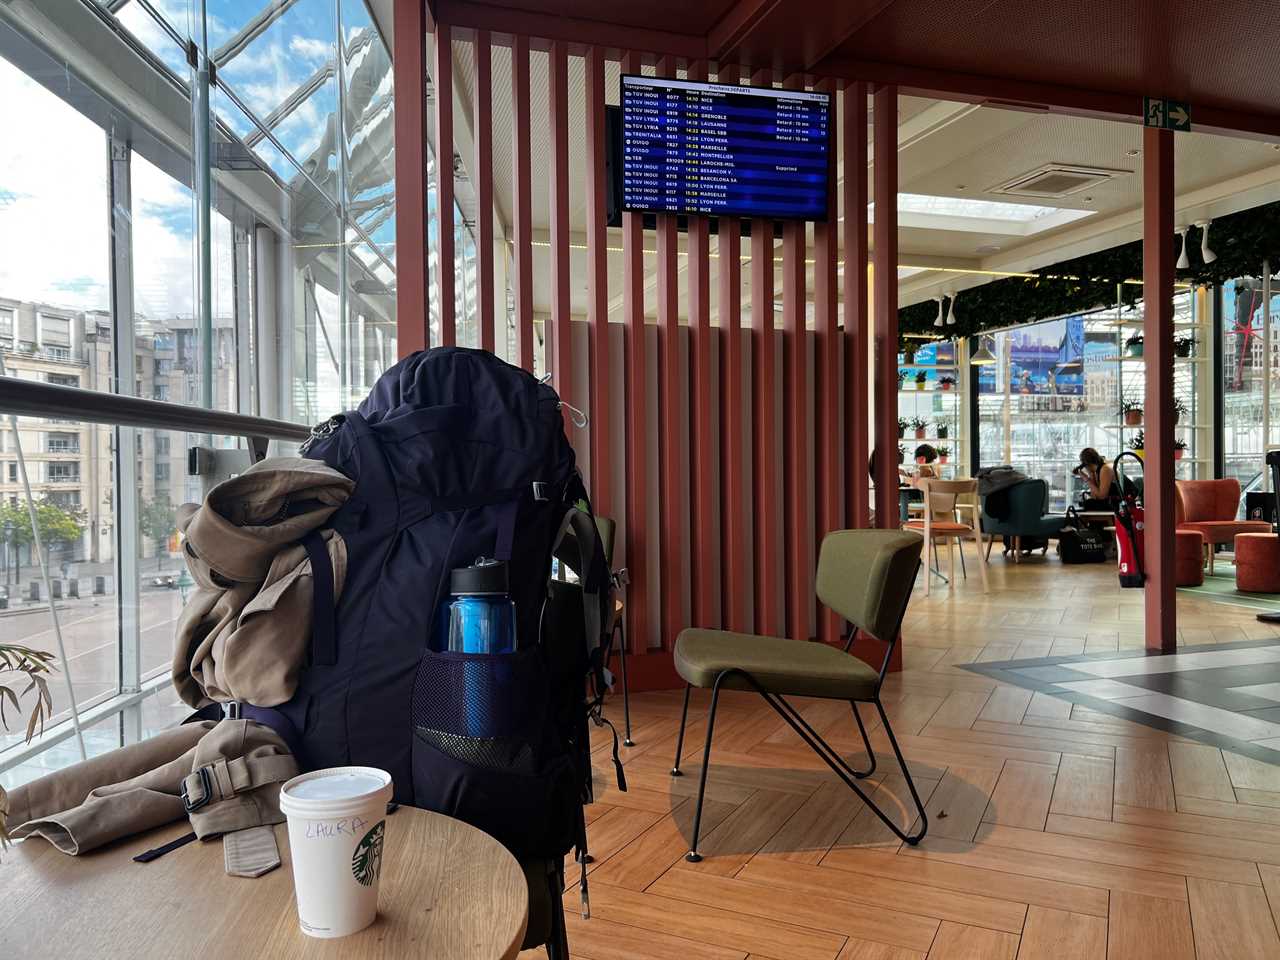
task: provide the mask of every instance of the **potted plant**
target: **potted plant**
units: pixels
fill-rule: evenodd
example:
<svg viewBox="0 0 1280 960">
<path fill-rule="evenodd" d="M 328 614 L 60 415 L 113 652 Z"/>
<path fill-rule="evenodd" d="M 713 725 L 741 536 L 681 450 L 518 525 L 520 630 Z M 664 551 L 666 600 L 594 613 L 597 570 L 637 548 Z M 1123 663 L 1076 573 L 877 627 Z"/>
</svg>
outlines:
<svg viewBox="0 0 1280 960">
<path fill-rule="evenodd" d="M 944 391 L 948 391 L 952 389 L 956 382 L 955 377 L 950 375 L 944 375 L 939 377 L 938 381 L 939 389 Z"/>
<path fill-rule="evenodd" d="M 948 463 L 950 451 L 948 446 L 940 446 L 936 448 L 939 463 L 944 465 Z"/>
<path fill-rule="evenodd" d="M 1140 426 L 1143 421 L 1143 407 L 1141 403 L 1131 400 L 1124 400 L 1121 405 L 1121 413 L 1123 420 L 1125 426 Z"/>
<path fill-rule="evenodd" d="M 897 376 L 898 376 L 898 388 L 900 391 L 904 389 L 905 382 L 909 373 L 905 370 L 899 369 Z"/>
<path fill-rule="evenodd" d="M 1124 348 L 1124 355 L 1131 357 L 1144 357 L 1144 338 L 1142 334 L 1134 334 L 1126 340 Z"/>
<path fill-rule="evenodd" d="M 1175 461 L 1183 459 L 1188 445 L 1186 441 L 1180 440 L 1174 440 L 1174 448 L 1173 457 Z"/>
<path fill-rule="evenodd" d="M 944 422 L 940 421 L 935 424 L 936 430 L 936 435 L 938 439 L 947 439 L 949 434 L 949 425 Z"/>
<path fill-rule="evenodd" d="M 1192 354 L 1195 343 L 1195 339 L 1194 335 L 1187 335 L 1187 336 L 1175 338 L 1173 342 L 1173 346 L 1174 356 L 1180 358 L 1189 358 Z"/>
<path fill-rule="evenodd" d="M 48 687 L 46 674 L 51 671 L 54 658 L 53 654 L 17 644 L 0 643 L 0 676 L 7 673 L 24 674 L 27 681 L 25 688 L 19 693 L 0 683 L 0 725 L 8 729 L 8 717 L 5 711 L 6 701 L 16 709 L 20 698 L 31 692 L 35 691 L 35 701 L 26 725 L 25 737 L 28 744 L 37 731 L 43 731 L 44 720 L 52 713 L 52 700 Z M 7 845 L 8 836 L 5 830 L 5 812 L 8 806 L 4 789 L 0 785 L 0 846 Z"/>
<path fill-rule="evenodd" d="M 1173 401 L 1173 422 L 1176 424 L 1180 422 L 1181 418 L 1189 412 L 1188 404 L 1181 398 L 1175 397 Z"/>
<path fill-rule="evenodd" d="M 911 420 L 910 425 L 914 431 L 915 439 L 921 440 L 925 438 L 928 424 L 928 421 L 920 418 L 915 418 Z"/>
<path fill-rule="evenodd" d="M 916 372 L 915 379 L 916 390 L 925 390 L 926 388 L 928 376 L 928 371 L 921 369 Z"/>
<path fill-rule="evenodd" d="M 1129 448 L 1140 458 L 1145 458 L 1145 441 L 1144 430 L 1140 429 L 1128 442 Z"/>
<path fill-rule="evenodd" d="M 898 418 L 897 424 L 898 432 L 898 438 L 902 440 L 905 436 L 906 430 L 909 424 L 907 420 L 903 418 Z"/>
<path fill-rule="evenodd" d="M 898 461 L 899 465 L 903 465 L 905 462 L 906 451 L 904 446 L 900 444 L 898 447 Z"/>
</svg>

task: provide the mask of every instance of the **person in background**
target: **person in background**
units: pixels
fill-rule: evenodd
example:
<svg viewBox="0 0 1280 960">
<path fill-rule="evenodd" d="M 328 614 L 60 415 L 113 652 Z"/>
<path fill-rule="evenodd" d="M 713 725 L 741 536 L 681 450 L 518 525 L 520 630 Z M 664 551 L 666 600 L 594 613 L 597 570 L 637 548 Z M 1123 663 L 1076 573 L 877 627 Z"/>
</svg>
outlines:
<svg viewBox="0 0 1280 960">
<path fill-rule="evenodd" d="M 936 479 L 938 474 L 933 465 L 937 458 L 937 451 L 931 444 L 920 444 L 913 453 L 916 466 L 915 472 L 900 467 L 899 472 L 909 486 L 918 487 L 921 480 Z"/>
<path fill-rule="evenodd" d="M 1093 448 L 1084 448 L 1080 453 L 1080 463 L 1073 472 L 1087 487 L 1086 495 L 1082 505 L 1084 509 L 1106 510 L 1111 509 L 1113 501 L 1118 495 L 1113 467 Z"/>
</svg>

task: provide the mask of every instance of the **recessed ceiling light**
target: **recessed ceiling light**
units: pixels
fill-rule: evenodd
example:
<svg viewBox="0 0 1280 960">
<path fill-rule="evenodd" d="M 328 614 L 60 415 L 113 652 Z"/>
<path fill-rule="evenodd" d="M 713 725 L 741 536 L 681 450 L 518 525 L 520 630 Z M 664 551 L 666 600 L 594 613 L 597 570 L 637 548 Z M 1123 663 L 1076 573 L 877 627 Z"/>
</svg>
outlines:
<svg viewBox="0 0 1280 960">
<path fill-rule="evenodd" d="M 1084 202 L 1088 203 L 1092 203 L 1094 199 L 1092 196 L 1086 196 L 1082 198 Z"/>
<path fill-rule="evenodd" d="M 988 254 L 997 252 L 1002 248 L 997 244 L 986 244 L 976 248 L 976 252 L 980 254 Z"/>
<path fill-rule="evenodd" d="M 1140 150 L 1136 149 L 1131 149 L 1126 151 L 1126 156 L 1131 157 L 1135 157 L 1140 154 Z"/>
<path fill-rule="evenodd" d="M 967 188 L 967 184 L 958 184 L 955 189 L 959 191 L 963 191 Z"/>
</svg>

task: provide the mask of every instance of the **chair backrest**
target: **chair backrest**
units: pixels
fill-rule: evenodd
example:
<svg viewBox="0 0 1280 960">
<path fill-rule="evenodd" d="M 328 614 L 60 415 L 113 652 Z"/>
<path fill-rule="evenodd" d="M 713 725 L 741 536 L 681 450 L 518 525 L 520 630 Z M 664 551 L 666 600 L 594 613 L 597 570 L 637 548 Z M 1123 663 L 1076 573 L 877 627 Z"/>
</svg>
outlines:
<svg viewBox="0 0 1280 960">
<path fill-rule="evenodd" d="M 1207 480 L 1180 480 L 1175 483 L 1175 523 L 1233 520 L 1236 516 L 1240 497 L 1240 482 L 1233 478 Z"/>
<path fill-rule="evenodd" d="M 923 539 L 918 533 L 895 530 L 842 530 L 829 533 L 822 542 L 816 576 L 816 593 L 821 602 L 862 631 L 890 644 L 894 642 L 914 584 L 922 550 Z"/>
<path fill-rule="evenodd" d="M 924 494 L 932 519 L 954 522 L 956 506 L 961 503 L 979 505 L 980 501 L 978 493 L 978 480 L 970 478 L 949 480 L 935 479 L 923 479 L 917 482 Z"/>
</svg>

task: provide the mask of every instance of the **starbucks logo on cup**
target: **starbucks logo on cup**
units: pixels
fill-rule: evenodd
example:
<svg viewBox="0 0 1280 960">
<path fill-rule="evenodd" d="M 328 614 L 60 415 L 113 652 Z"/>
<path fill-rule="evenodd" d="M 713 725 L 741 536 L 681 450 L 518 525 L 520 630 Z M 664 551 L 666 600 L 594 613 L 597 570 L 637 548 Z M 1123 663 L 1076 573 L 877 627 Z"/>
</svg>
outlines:
<svg viewBox="0 0 1280 960">
<path fill-rule="evenodd" d="M 382 857 L 385 821 L 379 821 L 373 828 L 369 830 L 359 842 L 352 857 L 351 870 L 356 881 L 363 886 L 371 886 L 378 877 Z"/>
</svg>

